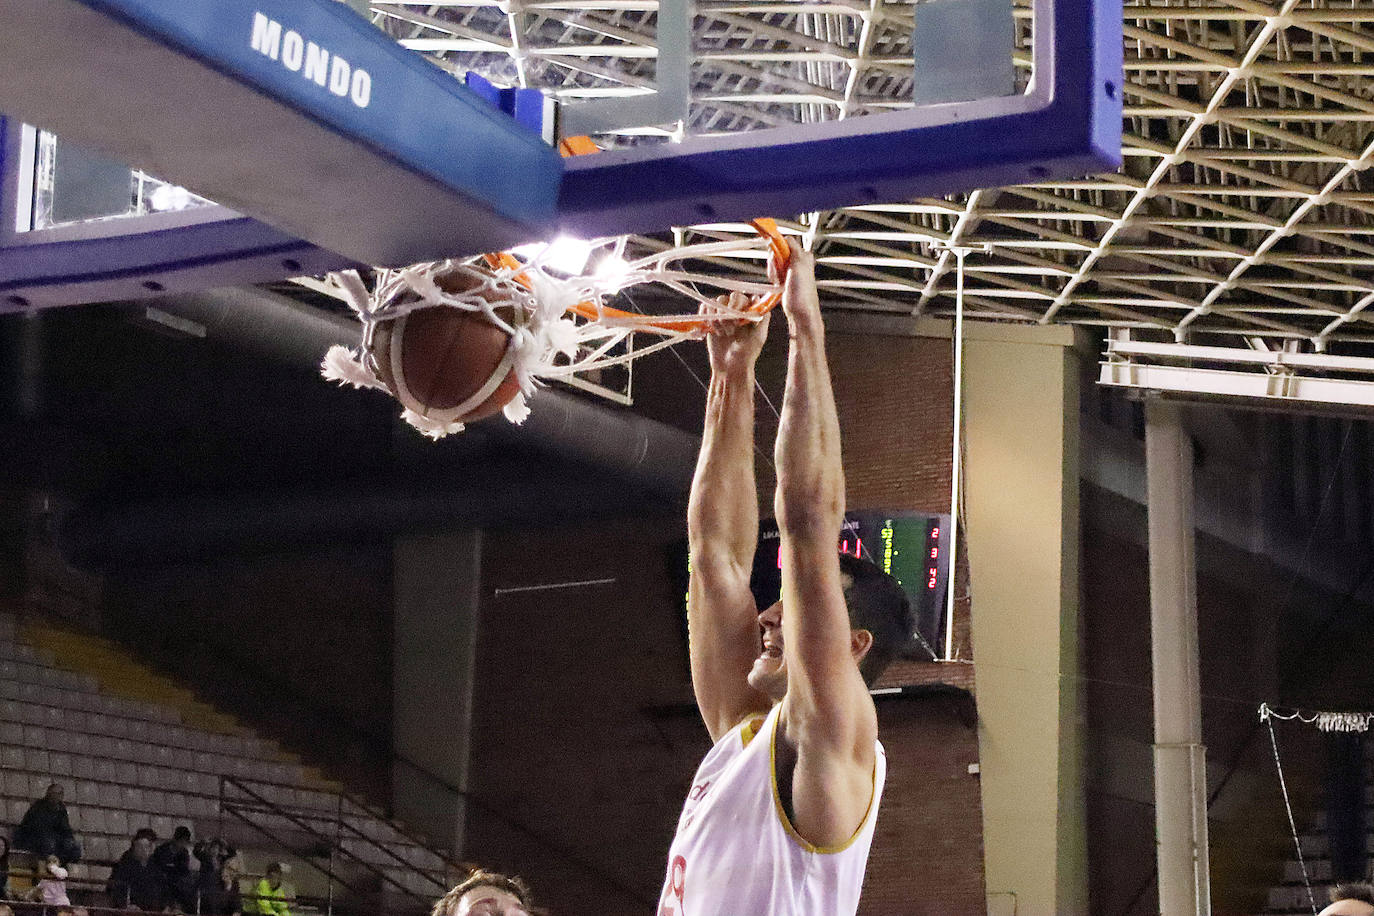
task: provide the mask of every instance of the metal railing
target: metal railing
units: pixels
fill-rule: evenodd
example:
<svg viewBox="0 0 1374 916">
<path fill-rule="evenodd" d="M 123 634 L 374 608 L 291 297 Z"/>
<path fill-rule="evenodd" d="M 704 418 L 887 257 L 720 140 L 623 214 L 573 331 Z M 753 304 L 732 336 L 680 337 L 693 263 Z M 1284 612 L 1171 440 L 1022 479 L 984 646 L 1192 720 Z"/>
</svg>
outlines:
<svg viewBox="0 0 1374 916">
<path fill-rule="evenodd" d="M 419 842 L 341 792 L 337 793 L 335 811 L 293 808 L 273 801 L 258 790 L 272 784 L 225 775 L 221 776 L 219 802 L 222 836 L 226 816 L 233 818 L 281 848 L 301 852 L 300 859 L 327 878 L 326 913 L 335 913 L 337 887 L 348 893 L 351 902 L 364 902 L 384 912 L 424 911 L 450 887 L 448 870 L 469 868 L 451 862 L 431 848 Z M 385 824 L 387 830 L 410 842 L 406 845 L 438 859 L 444 868 L 428 870 L 402 856 L 390 844 L 368 834 L 355 823 L 360 817 Z M 343 875 L 339 866 L 345 862 L 375 878 L 381 894 Z M 423 892 L 403 879 L 405 875 L 418 876 Z M 375 850 L 373 857 L 364 855 L 354 849 Z M 317 861 L 327 849 L 327 865 Z M 402 900 L 386 898 L 399 893 Z"/>
</svg>

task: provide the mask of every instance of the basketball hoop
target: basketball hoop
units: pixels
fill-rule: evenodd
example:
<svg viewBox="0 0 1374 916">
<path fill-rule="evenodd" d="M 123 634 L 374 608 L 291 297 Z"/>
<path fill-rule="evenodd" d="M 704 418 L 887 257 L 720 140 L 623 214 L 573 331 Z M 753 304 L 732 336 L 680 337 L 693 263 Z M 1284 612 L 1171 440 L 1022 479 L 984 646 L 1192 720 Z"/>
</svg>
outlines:
<svg viewBox="0 0 1374 916">
<path fill-rule="evenodd" d="M 519 423 L 529 414 L 526 402 L 541 380 L 562 378 L 630 361 L 687 339 L 701 339 L 713 324 L 730 321 L 758 321 L 780 302 L 791 251 L 772 219 L 753 220 L 754 237 L 686 245 L 627 260 L 625 236 L 588 242 L 588 260 L 580 271 L 568 273 L 549 262 L 552 245 L 523 259 L 511 251 L 378 271 L 372 292 L 354 270 L 330 276 L 363 325 L 361 348 L 331 347 L 322 364 L 323 377 L 343 384 L 386 390 L 403 402 L 405 420 L 433 439 L 462 430 L 474 407 L 491 404 L 489 398 L 509 376 L 519 384 L 501 409 L 509 421 Z M 506 333 L 506 352 L 495 354 L 491 374 L 475 381 L 460 404 L 435 408 L 406 385 L 400 357 L 395 352 L 380 360 L 376 348 L 379 327 L 404 328 L 403 319 L 419 310 L 452 309 L 478 318 Z M 692 301 L 699 311 L 660 315 L 628 310 L 607 304 L 623 290 L 654 283 Z M 703 261 L 760 256 L 768 260 L 767 281 L 704 269 Z M 644 347 L 620 349 L 637 332 L 661 338 Z M 731 293 L 747 296 L 747 306 L 729 307 Z M 390 347 L 394 332 L 379 336 Z"/>
</svg>

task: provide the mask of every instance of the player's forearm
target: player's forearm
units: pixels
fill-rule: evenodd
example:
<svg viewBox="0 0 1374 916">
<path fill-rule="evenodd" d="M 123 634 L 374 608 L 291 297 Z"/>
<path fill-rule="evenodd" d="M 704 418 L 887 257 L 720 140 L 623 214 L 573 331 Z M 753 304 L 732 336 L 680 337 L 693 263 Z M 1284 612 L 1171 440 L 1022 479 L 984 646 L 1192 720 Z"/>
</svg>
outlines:
<svg viewBox="0 0 1374 916">
<path fill-rule="evenodd" d="M 757 538 L 758 518 L 757 495 L 754 470 L 754 371 L 749 367 L 713 373 L 708 393 L 702 445 L 692 486 L 688 512 L 689 545 L 695 556 L 702 556 L 705 550 L 724 550 L 730 559 L 746 567 L 751 564 Z"/>
<path fill-rule="evenodd" d="M 787 384 L 775 449 L 777 480 L 775 511 L 782 536 L 837 538 L 844 511 L 844 484 L 838 419 L 824 349 L 824 338 L 817 313 L 814 326 L 794 327 L 790 344 Z"/>
<path fill-rule="evenodd" d="M 844 509 L 844 482 L 841 459 L 839 426 L 825 354 L 819 311 L 800 314 L 792 324 L 788 380 L 776 450 L 778 485 L 775 497 L 784 566 L 784 606 L 796 610 L 783 616 L 784 643 L 792 676 L 788 689 L 798 710 L 829 718 L 849 704 L 857 676 L 850 654 L 850 631 L 835 552 Z"/>
</svg>

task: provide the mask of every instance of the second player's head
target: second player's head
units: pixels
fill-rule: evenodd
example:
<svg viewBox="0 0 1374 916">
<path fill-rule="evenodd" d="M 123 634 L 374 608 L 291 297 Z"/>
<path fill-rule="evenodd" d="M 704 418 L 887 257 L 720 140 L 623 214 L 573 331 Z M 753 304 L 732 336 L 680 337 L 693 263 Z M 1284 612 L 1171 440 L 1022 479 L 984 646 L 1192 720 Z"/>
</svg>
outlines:
<svg viewBox="0 0 1374 916">
<path fill-rule="evenodd" d="M 838 554 L 841 580 L 851 628 L 850 650 L 865 682 L 871 687 L 908 639 L 914 628 L 909 601 L 897 581 L 870 562 L 845 554 Z M 787 689 L 787 672 L 783 649 L 782 621 L 784 610 L 782 602 L 778 601 L 758 615 L 762 640 L 761 650 L 748 676 L 749 683 L 755 689 L 776 700 L 781 699 Z"/>
<path fill-rule="evenodd" d="M 1374 916 L 1374 887 L 1367 883 L 1338 883 L 1330 892 L 1331 904 L 1320 912 L 1319 916 Z"/>
<path fill-rule="evenodd" d="M 519 878 L 482 870 L 477 870 L 436 902 L 430 916 L 529 916 L 530 890 Z"/>
</svg>

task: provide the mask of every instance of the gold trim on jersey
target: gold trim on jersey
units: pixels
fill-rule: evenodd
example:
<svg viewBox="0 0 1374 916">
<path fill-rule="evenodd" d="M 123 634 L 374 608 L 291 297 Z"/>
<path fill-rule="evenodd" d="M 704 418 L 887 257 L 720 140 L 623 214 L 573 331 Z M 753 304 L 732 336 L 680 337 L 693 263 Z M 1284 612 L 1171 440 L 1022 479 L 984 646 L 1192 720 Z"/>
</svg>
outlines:
<svg viewBox="0 0 1374 916">
<path fill-rule="evenodd" d="M 766 716 L 759 716 L 751 714 L 750 718 L 746 720 L 740 733 L 741 735 L 743 746 L 747 748 L 756 735 L 766 719 Z"/>
<path fill-rule="evenodd" d="M 782 804 L 778 784 L 776 764 L 776 742 L 781 715 L 780 711 L 774 722 L 769 745 L 769 771 L 774 809 L 788 836 L 806 852 L 818 854 L 835 854 L 847 850 L 860 837 L 872 814 L 876 793 L 876 773 L 877 763 L 875 747 L 874 768 L 870 778 L 870 800 L 859 825 L 851 837 L 841 844 L 833 846 L 818 846 L 811 843 L 801 836 L 790 821 Z"/>
</svg>

